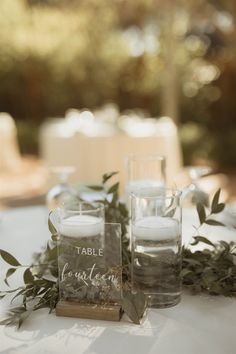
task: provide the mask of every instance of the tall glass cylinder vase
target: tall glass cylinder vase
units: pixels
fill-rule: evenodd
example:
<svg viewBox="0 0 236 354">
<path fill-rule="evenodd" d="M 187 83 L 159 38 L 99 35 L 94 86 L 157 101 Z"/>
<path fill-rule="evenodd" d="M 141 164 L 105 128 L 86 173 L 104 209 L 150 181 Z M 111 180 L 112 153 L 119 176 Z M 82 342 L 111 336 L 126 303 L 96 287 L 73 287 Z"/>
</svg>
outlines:
<svg viewBox="0 0 236 354">
<path fill-rule="evenodd" d="M 127 159 L 127 176 L 126 193 L 127 195 L 138 192 L 143 188 L 147 189 L 155 194 L 156 189 L 165 187 L 166 179 L 166 162 L 165 157 L 155 154 L 142 155 L 138 155 L 132 154 Z"/>
<path fill-rule="evenodd" d="M 182 213 L 180 205 L 180 192 L 171 190 L 163 189 L 163 193 L 154 194 L 143 190 L 141 194 L 131 195 L 131 234 L 132 270 L 132 285 L 133 291 L 142 290 L 147 296 L 148 306 L 158 308 L 174 306 L 180 301 L 181 289 L 181 225 Z"/>
</svg>

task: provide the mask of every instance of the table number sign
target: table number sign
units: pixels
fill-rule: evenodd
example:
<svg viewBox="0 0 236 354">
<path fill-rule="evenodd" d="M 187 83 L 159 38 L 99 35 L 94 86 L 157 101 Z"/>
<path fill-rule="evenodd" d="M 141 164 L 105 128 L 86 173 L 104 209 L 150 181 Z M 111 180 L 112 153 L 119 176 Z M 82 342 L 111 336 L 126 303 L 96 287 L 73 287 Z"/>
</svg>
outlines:
<svg viewBox="0 0 236 354">
<path fill-rule="evenodd" d="M 119 320 L 121 311 L 119 303 L 121 298 L 122 284 L 121 242 L 121 229 L 120 224 L 105 224 L 103 219 L 92 215 L 74 215 L 64 219 L 60 224 L 59 229 L 58 258 L 59 276 L 59 291 L 60 299 L 56 311 L 57 315 L 112 320 Z"/>
</svg>

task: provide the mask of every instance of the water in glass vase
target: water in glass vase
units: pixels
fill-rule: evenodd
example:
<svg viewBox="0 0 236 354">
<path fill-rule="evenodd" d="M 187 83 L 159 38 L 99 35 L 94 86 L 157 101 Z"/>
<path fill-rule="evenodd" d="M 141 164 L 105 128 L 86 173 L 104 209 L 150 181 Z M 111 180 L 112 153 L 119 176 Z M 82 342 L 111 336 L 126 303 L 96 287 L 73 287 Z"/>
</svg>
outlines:
<svg viewBox="0 0 236 354">
<path fill-rule="evenodd" d="M 132 226 L 133 249 L 132 254 L 133 259 L 132 264 L 132 275 L 133 287 L 141 290 L 147 295 L 149 307 L 154 307 L 158 308 L 174 306 L 180 301 L 181 285 L 180 270 L 181 272 L 181 243 L 179 222 L 173 218 L 157 216 L 148 216 L 135 221 Z"/>
</svg>

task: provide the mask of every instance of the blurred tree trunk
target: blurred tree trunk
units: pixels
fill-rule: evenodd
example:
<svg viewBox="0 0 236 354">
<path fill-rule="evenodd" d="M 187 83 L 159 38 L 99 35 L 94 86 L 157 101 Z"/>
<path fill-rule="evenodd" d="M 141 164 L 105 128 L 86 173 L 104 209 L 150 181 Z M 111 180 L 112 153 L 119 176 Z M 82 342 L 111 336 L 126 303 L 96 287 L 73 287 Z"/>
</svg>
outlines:
<svg viewBox="0 0 236 354">
<path fill-rule="evenodd" d="M 178 83 L 178 76 L 176 62 L 176 54 L 178 45 L 174 27 L 175 23 L 175 14 L 176 8 L 173 1 L 167 0 L 163 5 L 161 13 L 161 17 L 162 45 L 164 68 L 163 76 L 162 81 L 162 102 L 161 100 L 162 108 L 162 115 L 171 117 L 175 122 L 178 126 L 179 120 L 179 106 Z"/>
</svg>

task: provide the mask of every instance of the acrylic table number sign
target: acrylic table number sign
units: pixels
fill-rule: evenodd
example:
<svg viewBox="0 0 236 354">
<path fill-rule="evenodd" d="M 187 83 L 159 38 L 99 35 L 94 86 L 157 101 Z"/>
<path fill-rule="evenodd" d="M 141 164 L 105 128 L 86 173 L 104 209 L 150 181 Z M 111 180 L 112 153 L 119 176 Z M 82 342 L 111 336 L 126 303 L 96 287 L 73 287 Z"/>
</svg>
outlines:
<svg viewBox="0 0 236 354">
<path fill-rule="evenodd" d="M 104 221 L 104 210 L 102 204 L 94 204 L 80 203 L 79 207 L 75 210 L 66 210 L 60 219 L 58 227 L 59 234 L 58 249 L 59 289 L 60 300 L 57 305 L 56 312 L 57 316 L 64 316 L 86 318 L 110 320 L 120 320 L 121 314 L 121 308 L 119 304 L 121 299 L 122 279 L 121 246 L 121 229 L 120 224 L 106 224 Z"/>
</svg>

